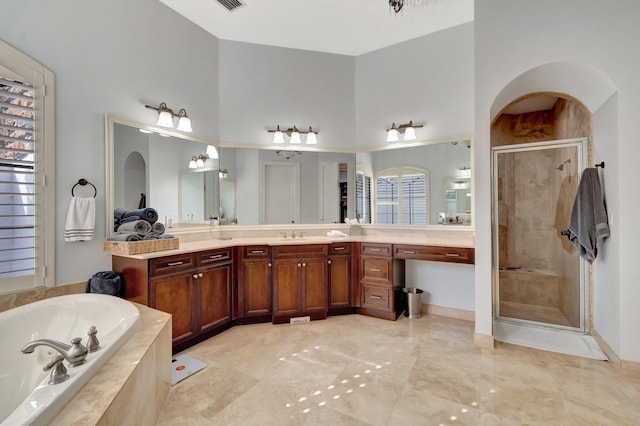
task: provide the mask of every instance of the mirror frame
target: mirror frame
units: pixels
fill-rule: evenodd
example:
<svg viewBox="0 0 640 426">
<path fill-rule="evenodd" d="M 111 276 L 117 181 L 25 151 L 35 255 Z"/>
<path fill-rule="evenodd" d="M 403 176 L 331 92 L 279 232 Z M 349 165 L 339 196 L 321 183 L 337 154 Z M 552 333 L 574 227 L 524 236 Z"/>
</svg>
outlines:
<svg viewBox="0 0 640 426">
<path fill-rule="evenodd" d="M 114 222 L 113 218 L 114 202 L 114 125 L 119 124 L 141 129 L 168 136 L 214 146 L 218 149 L 219 145 L 213 142 L 174 131 L 130 120 L 108 113 L 105 116 L 105 218 L 106 226 L 105 233 L 107 238 L 113 234 Z"/>
</svg>

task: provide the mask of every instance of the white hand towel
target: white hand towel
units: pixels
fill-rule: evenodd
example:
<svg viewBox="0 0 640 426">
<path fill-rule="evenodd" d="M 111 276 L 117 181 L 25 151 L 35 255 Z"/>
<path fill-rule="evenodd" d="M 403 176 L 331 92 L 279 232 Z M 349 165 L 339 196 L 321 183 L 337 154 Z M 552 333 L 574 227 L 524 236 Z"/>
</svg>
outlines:
<svg viewBox="0 0 640 426">
<path fill-rule="evenodd" d="M 69 208 L 65 227 L 64 236 L 66 242 L 81 241 L 88 241 L 93 238 L 95 222 L 95 197 L 83 198 L 73 196 Z"/>
</svg>

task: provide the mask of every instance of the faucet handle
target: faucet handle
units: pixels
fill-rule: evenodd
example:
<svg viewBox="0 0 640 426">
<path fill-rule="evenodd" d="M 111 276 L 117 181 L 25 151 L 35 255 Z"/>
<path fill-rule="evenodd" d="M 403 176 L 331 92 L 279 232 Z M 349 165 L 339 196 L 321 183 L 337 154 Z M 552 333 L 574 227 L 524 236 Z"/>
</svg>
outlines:
<svg viewBox="0 0 640 426">
<path fill-rule="evenodd" d="M 285 232 L 280 232 L 280 233 L 283 237 L 284 238 L 286 239 L 287 237 L 287 233 Z"/>
<path fill-rule="evenodd" d="M 49 384 L 53 385 L 61 383 L 65 381 L 71 377 L 67 374 L 67 370 L 63 363 L 64 359 L 63 355 L 56 355 L 50 362 L 43 367 L 43 371 L 51 371 L 50 375 Z"/>
<path fill-rule="evenodd" d="M 304 232 L 299 232 L 299 238 L 303 238 L 304 234 Z"/>
<path fill-rule="evenodd" d="M 91 326 L 87 334 L 89 335 L 88 339 L 87 346 L 86 346 L 89 352 L 94 352 L 100 349 L 99 341 L 98 340 L 96 336 L 97 332 L 97 328 L 95 326 Z"/>
</svg>

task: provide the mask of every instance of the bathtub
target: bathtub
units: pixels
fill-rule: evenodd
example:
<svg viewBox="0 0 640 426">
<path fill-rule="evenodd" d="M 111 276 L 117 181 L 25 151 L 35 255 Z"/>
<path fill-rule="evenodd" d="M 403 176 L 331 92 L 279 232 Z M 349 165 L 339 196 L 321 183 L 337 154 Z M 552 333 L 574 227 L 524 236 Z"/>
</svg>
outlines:
<svg viewBox="0 0 640 426">
<path fill-rule="evenodd" d="M 2 341 L 0 353 L 0 425 L 21 425 L 25 424 L 42 425 L 48 424 L 58 413 L 122 345 L 138 327 L 139 311 L 133 304 L 113 296 L 94 294 L 75 294 L 42 300 L 0 313 L 0 334 Z M 32 354 L 22 354 L 21 347 L 33 340 L 46 338 L 60 341 L 68 344 L 73 337 L 83 337 L 83 344 L 87 343 L 87 332 L 93 324 L 97 327 L 101 350 L 87 354 L 86 364 L 70 369 L 65 361 L 70 378 L 61 384 L 48 385 L 49 373 L 43 371 L 43 366 L 59 353 L 49 347 L 38 346 Z"/>
</svg>

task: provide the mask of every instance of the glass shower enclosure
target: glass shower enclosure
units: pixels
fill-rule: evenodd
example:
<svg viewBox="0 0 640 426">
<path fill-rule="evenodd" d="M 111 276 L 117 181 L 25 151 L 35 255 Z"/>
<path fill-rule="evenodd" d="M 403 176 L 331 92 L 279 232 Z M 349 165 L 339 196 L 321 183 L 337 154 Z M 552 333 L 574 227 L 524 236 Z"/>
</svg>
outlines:
<svg viewBox="0 0 640 426">
<path fill-rule="evenodd" d="M 549 142 L 512 145 L 492 148 L 493 169 L 494 307 L 496 320 L 572 330 L 585 332 L 588 294 L 585 284 L 587 268 L 568 238 L 560 233 L 568 228 L 571 211 L 586 158 L 586 139 L 575 139 Z"/>
</svg>

